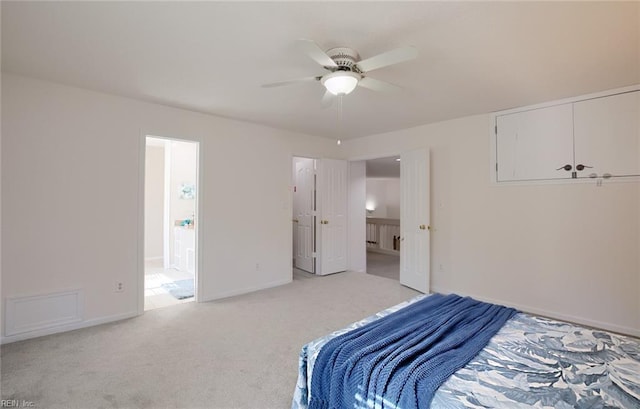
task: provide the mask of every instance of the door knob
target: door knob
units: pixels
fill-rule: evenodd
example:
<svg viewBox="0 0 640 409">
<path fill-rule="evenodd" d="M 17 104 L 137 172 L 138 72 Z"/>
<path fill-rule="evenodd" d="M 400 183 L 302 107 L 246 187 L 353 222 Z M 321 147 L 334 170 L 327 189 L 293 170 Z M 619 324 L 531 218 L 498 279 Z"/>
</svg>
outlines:
<svg viewBox="0 0 640 409">
<path fill-rule="evenodd" d="M 422 230 L 425 230 L 426 228 L 427 227 L 423 224 L 418 227 Z"/>
<path fill-rule="evenodd" d="M 576 165 L 576 169 L 577 171 L 581 171 L 585 169 L 586 168 L 594 168 L 591 166 L 581 164 L 577 164 L 579 165 Z"/>
<path fill-rule="evenodd" d="M 556 169 L 557 170 L 562 170 L 564 169 L 566 171 L 570 171 L 572 170 L 572 166 L 569 164 L 567 164 L 561 167 Z"/>
<path fill-rule="evenodd" d="M 294 223 L 298 223 L 300 221 L 298 219 L 294 219 L 292 220 Z"/>
</svg>

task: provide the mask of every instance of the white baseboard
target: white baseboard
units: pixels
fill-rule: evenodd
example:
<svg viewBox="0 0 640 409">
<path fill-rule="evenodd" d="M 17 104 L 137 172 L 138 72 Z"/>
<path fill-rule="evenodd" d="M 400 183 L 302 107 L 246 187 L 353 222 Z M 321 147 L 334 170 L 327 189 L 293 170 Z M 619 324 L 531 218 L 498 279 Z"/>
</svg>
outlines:
<svg viewBox="0 0 640 409">
<path fill-rule="evenodd" d="M 533 314 L 559 320 L 582 325 L 598 329 L 603 329 L 622 334 L 640 337 L 640 329 L 633 328 L 599 321 L 557 312 L 520 304 L 479 296 L 472 294 L 446 290 L 435 287 L 431 287 L 431 293 L 435 292 L 443 294 L 455 293 L 462 296 L 468 296 L 478 300 L 490 303 L 503 305 L 514 308 L 526 313 Z"/>
<path fill-rule="evenodd" d="M 6 344 L 10 343 L 48 335 L 80 329 L 131 318 L 138 316 L 138 312 L 130 312 L 126 313 L 93 319 L 44 329 L 21 333 L 16 335 L 9 336 L 5 336 L 0 339 L 0 344 Z"/>
<path fill-rule="evenodd" d="M 204 302 L 217 300 L 245 294 L 257 291 L 275 287 L 291 283 L 293 281 L 292 278 L 286 278 L 288 279 L 269 282 L 263 285 L 246 287 L 242 289 L 235 290 L 227 292 L 218 293 L 213 295 L 209 297 L 203 297 L 203 299 L 198 302 Z"/>
</svg>

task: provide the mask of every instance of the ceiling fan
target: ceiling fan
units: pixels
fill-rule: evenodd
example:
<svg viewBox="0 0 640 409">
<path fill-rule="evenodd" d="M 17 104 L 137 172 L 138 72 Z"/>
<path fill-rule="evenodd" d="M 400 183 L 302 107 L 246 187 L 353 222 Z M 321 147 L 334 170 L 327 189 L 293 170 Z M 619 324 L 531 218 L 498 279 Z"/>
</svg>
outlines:
<svg viewBox="0 0 640 409">
<path fill-rule="evenodd" d="M 323 51 L 313 40 L 302 39 L 298 41 L 302 50 L 329 72 L 322 75 L 313 76 L 266 84 L 262 86 L 266 88 L 275 87 L 310 81 L 319 81 L 327 89 L 322 99 L 323 105 L 329 105 L 332 101 L 333 96 L 347 95 L 359 86 L 376 91 L 387 92 L 402 89 L 395 85 L 369 77 L 368 73 L 374 70 L 413 59 L 417 57 L 417 50 L 413 47 L 408 46 L 399 48 L 362 60 L 356 51 L 347 47 L 338 47 Z"/>
</svg>

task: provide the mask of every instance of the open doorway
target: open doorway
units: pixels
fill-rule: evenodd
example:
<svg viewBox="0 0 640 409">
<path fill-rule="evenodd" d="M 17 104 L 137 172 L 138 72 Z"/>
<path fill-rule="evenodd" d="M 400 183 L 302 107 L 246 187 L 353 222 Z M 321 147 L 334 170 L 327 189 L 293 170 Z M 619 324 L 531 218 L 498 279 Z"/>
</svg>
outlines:
<svg viewBox="0 0 640 409">
<path fill-rule="evenodd" d="M 197 277 L 197 227 L 198 177 L 197 173 L 198 153 L 198 143 L 189 141 L 147 136 L 145 142 L 145 150 L 144 263 L 144 311 L 188 302 L 195 301 Z"/>
<path fill-rule="evenodd" d="M 400 269 L 400 248 L 402 244 L 400 229 L 400 209 L 401 191 L 400 156 L 389 157 L 366 160 L 366 267 L 367 273 L 399 281 Z"/>
<path fill-rule="evenodd" d="M 398 279 L 400 284 L 428 294 L 430 290 L 430 201 L 429 189 L 430 181 L 429 149 L 422 148 L 409 151 L 381 160 L 361 159 L 350 162 L 349 229 L 349 268 L 354 271 L 373 273 L 391 274 L 399 269 Z M 385 194 L 378 194 L 373 201 L 371 184 L 366 181 L 375 179 L 394 179 L 389 184 L 397 183 L 399 188 L 388 187 L 382 190 Z M 387 168 L 395 167 L 395 176 L 374 171 L 376 161 L 387 162 Z M 399 232 L 389 220 L 382 220 L 387 227 L 378 231 L 371 226 L 376 218 L 396 220 L 400 227 Z M 393 199 L 393 204 L 397 197 L 390 192 L 400 190 L 397 205 L 401 210 L 395 214 L 394 205 L 389 203 L 389 199 Z M 381 264 L 377 258 L 378 254 L 394 256 Z M 381 267 L 378 271 L 375 264 Z"/>
</svg>

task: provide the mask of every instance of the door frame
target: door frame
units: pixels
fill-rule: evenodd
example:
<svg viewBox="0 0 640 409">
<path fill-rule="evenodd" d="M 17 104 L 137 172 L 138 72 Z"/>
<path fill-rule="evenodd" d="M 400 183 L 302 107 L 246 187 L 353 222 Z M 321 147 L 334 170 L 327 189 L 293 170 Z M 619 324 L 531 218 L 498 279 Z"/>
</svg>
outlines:
<svg viewBox="0 0 640 409">
<path fill-rule="evenodd" d="M 348 159 L 349 165 L 353 162 L 359 162 L 374 159 L 397 156 L 398 157 L 402 157 L 404 153 L 422 149 L 426 149 L 430 159 L 430 149 L 428 146 L 419 146 L 406 149 L 400 152 L 389 152 L 380 154 L 360 156 L 351 157 Z M 359 209 L 353 206 L 349 206 L 349 211 L 348 218 L 358 218 L 363 217 L 366 221 L 366 215 L 364 212 L 364 204 L 366 200 L 366 189 L 365 192 L 365 197 L 362 198 L 362 209 Z M 350 257 L 354 254 L 365 254 L 364 266 L 366 272 L 366 244 L 364 241 L 360 241 L 354 244 L 355 248 L 351 248 L 347 255 Z M 348 237 L 357 237 L 357 232 L 353 229 L 358 228 L 351 223 L 349 223 Z M 431 212 L 431 197 L 430 186 L 426 197 L 429 202 L 429 213 Z M 429 279 L 430 281 L 431 259 L 431 249 L 429 248 L 429 263 L 427 267 L 429 271 Z M 431 164 L 429 159 L 428 165 L 429 167 L 429 180 L 431 177 L 431 172 L 430 170 Z M 350 175 L 349 177 L 349 183 L 353 182 Z M 431 247 L 431 241 L 429 238 L 429 247 Z M 366 169 L 365 171 L 365 181 L 366 179 Z M 429 220 L 431 215 L 429 214 Z"/>
<path fill-rule="evenodd" d="M 291 235 L 292 240 L 291 245 L 291 263 L 292 270 L 296 267 L 295 259 L 296 255 L 294 251 L 296 236 L 293 219 L 295 216 L 295 205 L 294 188 L 296 185 L 296 169 L 294 163 L 295 158 L 311 160 L 313 161 L 314 177 L 314 201 L 316 200 L 315 191 L 316 188 L 315 183 L 316 161 L 318 158 L 312 156 L 302 155 L 297 155 L 293 154 L 290 159 L 291 173 L 290 191 L 291 199 L 291 218 L 292 222 Z M 315 254 L 316 227 L 315 219 L 315 215 L 313 215 L 312 230 L 312 237 L 313 249 L 312 253 Z M 312 270 L 311 274 L 316 274 L 316 259 L 312 261 Z M 316 209 L 312 210 L 315 214 Z M 314 255 L 312 259 L 316 258 Z M 306 272 L 306 270 L 300 270 Z"/>
<path fill-rule="evenodd" d="M 157 132 L 141 130 L 139 137 L 138 202 L 137 249 L 137 287 L 136 291 L 137 299 L 137 315 L 144 314 L 145 261 L 144 257 L 145 231 L 144 227 L 145 209 L 145 175 L 146 153 L 146 138 L 149 137 L 171 141 L 196 143 L 196 178 L 195 182 L 196 188 L 195 207 L 196 211 L 195 236 L 195 249 L 194 302 L 199 302 L 202 298 L 203 278 L 200 273 L 202 265 L 202 259 L 203 237 L 204 215 L 201 197 L 203 193 L 203 180 L 204 176 L 202 154 L 204 141 L 196 138 L 165 136 L 163 132 Z"/>
<path fill-rule="evenodd" d="M 312 230 L 312 239 L 313 247 L 312 266 L 313 274 L 320 275 L 325 275 L 348 270 L 349 260 L 349 250 L 348 246 L 349 234 L 349 209 L 348 205 L 349 187 L 349 161 L 345 159 L 335 159 L 327 157 L 316 157 L 312 155 L 300 155 L 292 154 L 290 158 L 291 180 L 289 189 L 291 196 L 291 205 L 290 212 L 292 216 L 292 221 L 291 236 L 292 240 L 290 248 L 291 254 L 290 258 L 291 262 L 292 272 L 295 267 L 295 262 L 294 243 L 296 238 L 293 226 L 294 213 L 295 209 L 294 196 L 294 189 L 296 178 L 296 169 L 294 163 L 296 158 L 311 160 L 313 161 L 314 175 L 314 204 Z M 319 224 L 322 210 L 321 199 L 318 194 L 319 167 L 322 161 L 337 161 L 344 162 L 346 169 L 345 177 L 346 201 L 345 206 L 346 210 L 344 214 L 345 222 L 344 228 L 346 249 L 344 254 L 345 264 L 345 269 L 328 273 L 323 271 L 322 262 L 322 246 L 320 243 L 323 239 L 320 230 Z"/>
</svg>

